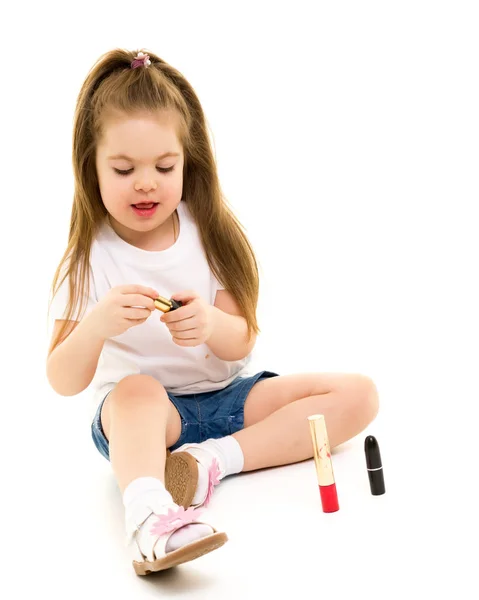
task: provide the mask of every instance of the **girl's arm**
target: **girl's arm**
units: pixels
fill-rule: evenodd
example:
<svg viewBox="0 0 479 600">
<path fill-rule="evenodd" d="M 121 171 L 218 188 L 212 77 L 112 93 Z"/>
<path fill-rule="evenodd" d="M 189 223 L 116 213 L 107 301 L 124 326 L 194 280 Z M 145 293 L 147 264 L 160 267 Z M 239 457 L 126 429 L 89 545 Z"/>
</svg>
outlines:
<svg viewBox="0 0 479 600">
<path fill-rule="evenodd" d="M 100 337 L 92 326 L 88 315 L 79 322 L 70 322 L 70 332 L 64 340 L 47 356 L 47 377 L 50 384 L 57 393 L 63 396 L 74 396 L 86 389 L 91 382 L 95 374 L 100 356 L 105 340 Z M 53 336 L 61 325 L 61 321 L 56 321 Z"/>
<path fill-rule="evenodd" d="M 225 290 L 219 290 L 216 295 L 215 304 L 211 308 L 211 316 L 213 324 L 213 331 L 206 343 L 213 353 L 222 360 L 229 361 L 241 360 L 251 352 L 256 342 L 256 333 L 249 340 L 247 336 L 247 323 L 240 310 L 236 302 L 230 293 Z"/>
</svg>

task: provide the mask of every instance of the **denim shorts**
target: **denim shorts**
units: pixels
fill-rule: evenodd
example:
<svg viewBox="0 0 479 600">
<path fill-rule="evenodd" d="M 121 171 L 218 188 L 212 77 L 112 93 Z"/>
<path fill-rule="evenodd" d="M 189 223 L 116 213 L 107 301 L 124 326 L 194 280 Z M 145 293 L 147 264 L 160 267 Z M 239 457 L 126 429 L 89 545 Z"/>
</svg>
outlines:
<svg viewBox="0 0 479 600">
<path fill-rule="evenodd" d="M 175 395 L 167 392 L 170 400 L 176 408 L 181 418 L 181 433 L 179 439 L 170 449 L 172 451 L 186 443 L 199 443 L 210 438 L 220 438 L 234 433 L 244 428 L 244 405 L 247 397 L 254 384 L 265 378 L 277 376 L 279 374 L 269 371 L 261 371 L 252 376 L 239 376 L 223 389 L 206 392 L 183 395 Z M 101 410 L 108 393 L 99 405 L 91 426 L 92 437 L 97 450 L 109 461 L 109 444 L 102 429 L 101 420 Z"/>
</svg>

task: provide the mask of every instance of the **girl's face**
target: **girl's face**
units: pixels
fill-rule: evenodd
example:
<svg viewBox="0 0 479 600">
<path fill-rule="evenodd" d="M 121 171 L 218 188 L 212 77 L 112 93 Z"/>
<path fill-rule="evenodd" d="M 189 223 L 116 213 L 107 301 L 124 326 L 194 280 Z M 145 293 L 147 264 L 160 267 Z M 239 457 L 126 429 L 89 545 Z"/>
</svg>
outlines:
<svg viewBox="0 0 479 600">
<path fill-rule="evenodd" d="M 169 227 L 172 214 L 182 198 L 184 154 L 176 133 L 177 119 L 176 115 L 170 112 L 163 112 L 154 115 L 147 113 L 130 116 L 123 115 L 111 116 L 103 122 L 103 135 L 97 147 L 96 158 L 96 165 L 100 191 L 104 205 L 110 215 L 110 222 L 119 235 L 132 243 L 140 241 L 145 235 L 164 232 Z M 141 215 L 134 209 L 133 204 L 158 203 L 152 215 Z"/>
</svg>

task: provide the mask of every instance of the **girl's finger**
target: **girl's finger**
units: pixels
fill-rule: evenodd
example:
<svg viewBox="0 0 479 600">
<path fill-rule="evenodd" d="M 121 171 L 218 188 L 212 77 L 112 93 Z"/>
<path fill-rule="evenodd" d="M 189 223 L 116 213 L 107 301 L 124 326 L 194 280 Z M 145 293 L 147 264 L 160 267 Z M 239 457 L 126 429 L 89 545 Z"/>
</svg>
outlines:
<svg viewBox="0 0 479 600">
<path fill-rule="evenodd" d="M 189 330 L 181 331 L 175 331 L 172 333 L 172 337 L 184 340 L 189 339 L 196 339 L 198 336 L 198 330 L 196 329 L 187 329 Z"/>
<path fill-rule="evenodd" d="M 189 347 L 193 347 L 199 345 L 198 340 L 199 339 L 186 339 L 188 340 L 181 339 L 174 337 L 173 339 L 174 343 L 180 346 Z"/>
<path fill-rule="evenodd" d="M 195 329 L 197 326 L 196 321 L 194 317 L 189 317 L 191 318 L 180 320 L 182 321 L 178 321 L 171 323 L 165 323 L 170 330 L 175 332 L 180 331 L 185 331 Z"/>
</svg>

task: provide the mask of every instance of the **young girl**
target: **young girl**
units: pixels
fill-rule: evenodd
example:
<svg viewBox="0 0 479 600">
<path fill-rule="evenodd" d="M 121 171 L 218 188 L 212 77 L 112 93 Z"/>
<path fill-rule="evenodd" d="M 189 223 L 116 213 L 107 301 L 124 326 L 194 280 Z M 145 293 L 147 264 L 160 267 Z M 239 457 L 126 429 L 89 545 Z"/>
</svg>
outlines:
<svg viewBox="0 0 479 600">
<path fill-rule="evenodd" d="M 250 376 L 245 372 L 259 329 L 256 317 L 259 284 L 257 262 L 246 236 L 222 195 L 202 107 L 192 87 L 178 71 L 156 56 L 117 49 L 102 56 L 87 76 L 78 97 L 73 131 L 73 159 L 75 186 L 68 245 L 53 279 L 51 313 L 53 332 L 47 360 L 47 377 L 53 389 L 64 397 L 79 394 L 93 382 L 98 409 L 92 424 L 92 438 L 98 450 L 111 464 L 123 498 L 127 534 L 133 548 L 133 566 L 138 575 L 176 566 L 222 546 L 228 537 L 201 519 L 202 506 L 208 505 L 215 486 L 227 475 L 302 461 L 313 456 L 307 416 L 321 412 L 326 418 L 331 448 L 359 434 L 377 415 L 379 396 L 371 379 L 357 374 L 306 374 L 281 376 L 266 370 Z M 154 301 L 159 295 L 181 302 L 180 307 L 163 313 L 156 309 Z"/>
</svg>

